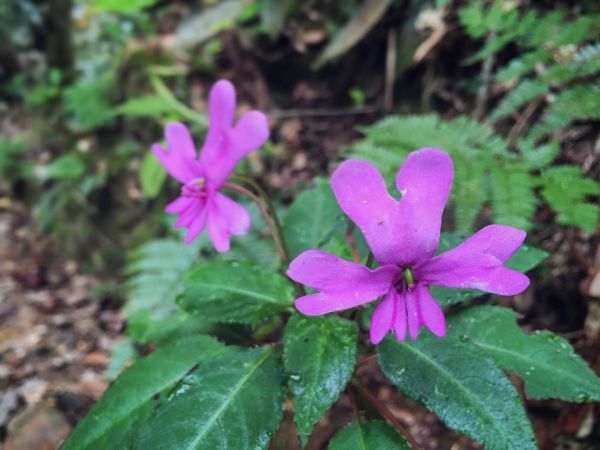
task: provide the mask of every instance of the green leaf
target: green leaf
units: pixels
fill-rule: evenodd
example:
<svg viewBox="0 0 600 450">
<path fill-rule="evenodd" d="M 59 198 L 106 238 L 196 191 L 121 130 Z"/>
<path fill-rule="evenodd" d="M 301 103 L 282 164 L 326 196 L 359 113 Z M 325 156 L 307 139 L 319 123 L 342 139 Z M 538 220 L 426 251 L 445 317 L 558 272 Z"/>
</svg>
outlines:
<svg viewBox="0 0 600 450">
<path fill-rule="evenodd" d="M 506 267 L 525 273 L 536 267 L 548 257 L 548 253 L 546 251 L 527 245 L 522 245 L 505 264 Z"/>
<path fill-rule="evenodd" d="M 155 4 L 159 0 L 129 0 L 125 1 L 119 0 L 92 0 L 92 5 L 96 8 L 102 11 L 107 11 L 120 13 L 127 12 L 132 12 L 139 11 L 143 9 L 151 6 Z"/>
<path fill-rule="evenodd" d="M 301 441 L 305 445 L 315 423 L 331 406 L 336 401 L 348 382 L 354 370 L 356 355 L 356 343 L 358 332 L 356 323 L 329 317 L 307 317 L 296 314 L 289 321 L 285 329 L 283 341 L 284 345 L 284 365 L 289 378 L 288 383 L 293 395 L 294 409 L 294 418 Z"/>
<path fill-rule="evenodd" d="M 77 426 L 63 446 L 63 450 L 82 449 L 130 448 L 132 435 L 139 425 L 138 421 L 143 421 L 156 405 L 154 397 L 172 386 L 179 380 L 196 364 L 226 349 L 215 340 L 204 335 L 184 338 L 173 344 L 159 349 L 142 359 L 124 372 Z"/>
<path fill-rule="evenodd" d="M 339 432 L 332 439 L 328 448 L 330 450 L 410 450 L 411 446 L 395 429 L 385 422 L 381 420 L 371 420 L 364 422 L 354 421 Z"/>
<path fill-rule="evenodd" d="M 450 335 L 475 346 L 485 354 L 494 360 L 499 367 L 514 372 L 525 381 L 525 389 L 528 397 L 536 399 L 559 398 L 565 400 L 583 402 L 600 400 L 600 379 L 574 351 L 568 341 L 548 331 L 534 333 L 530 335 L 525 334 L 516 323 L 516 313 L 509 309 L 491 306 L 470 307 L 449 320 Z"/>
<path fill-rule="evenodd" d="M 315 188 L 305 191 L 296 199 L 283 218 L 283 228 L 289 248 L 290 256 L 294 258 L 303 251 L 313 248 L 319 248 L 331 235 L 337 226 L 341 224 L 342 213 L 332 192 L 329 182 L 317 178 Z"/>
<path fill-rule="evenodd" d="M 535 439 L 529 422 L 515 388 L 493 361 L 482 355 L 477 351 L 469 351 L 469 347 L 459 342 L 438 339 L 428 333 L 424 333 L 415 341 L 400 343 L 395 338 L 387 337 L 377 348 L 380 365 L 385 375 L 407 396 L 422 403 L 440 417 L 447 426 L 481 442 L 487 450 L 517 450 L 536 449 Z"/>
<path fill-rule="evenodd" d="M 189 14 L 185 21 L 180 23 L 175 33 L 173 45 L 174 49 L 188 49 L 204 42 L 216 35 L 219 32 L 225 29 L 233 27 L 244 11 L 246 2 L 242 0 L 225 0 L 214 4 L 215 6 L 203 8 L 196 13 Z"/>
<path fill-rule="evenodd" d="M 159 95 L 146 95 L 145 96 L 135 97 L 128 100 L 116 108 L 116 111 L 120 114 L 130 117 L 159 117 L 165 114 L 173 112 L 173 109 L 169 102 L 165 102 Z"/>
<path fill-rule="evenodd" d="M 144 195 L 148 198 L 155 198 L 159 193 L 166 179 L 167 174 L 159 161 L 154 154 L 147 152 L 145 155 L 140 168 L 140 183 Z"/>
<path fill-rule="evenodd" d="M 256 263 L 248 261 L 216 261 L 201 265 L 186 275 L 184 291 L 177 299 L 178 304 L 187 311 L 216 322 L 234 322 L 255 324 L 268 315 L 289 310 L 293 300 L 292 284 L 278 273 L 268 271 L 262 266 Z"/>
<path fill-rule="evenodd" d="M 320 68 L 328 62 L 344 54 L 360 41 L 377 23 L 383 16 L 391 3 L 391 0 L 366 0 L 361 6 L 352 19 L 342 28 L 338 30 L 314 63 L 314 68 Z"/>
<path fill-rule="evenodd" d="M 86 167 L 84 162 L 77 153 L 72 152 L 60 156 L 53 160 L 46 168 L 44 175 L 44 179 L 76 179 L 80 177 L 85 173 Z"/>
<path fill-rule="evenodd" d="M 183 450 L 226 449 L 264 449 L 268 447 L 271 436 L 278 426 L 283 414 L 284 397 L 283 380 L 279 352 L 273 347 L 250 349 L 236 349 L 229 347 L 225 354 L 207 360 L 197 370 L 183 379 L 168 402 L 158 409 L 151 420 L 143 426 L 133 449 L 159 448 Z"/>
</svg>

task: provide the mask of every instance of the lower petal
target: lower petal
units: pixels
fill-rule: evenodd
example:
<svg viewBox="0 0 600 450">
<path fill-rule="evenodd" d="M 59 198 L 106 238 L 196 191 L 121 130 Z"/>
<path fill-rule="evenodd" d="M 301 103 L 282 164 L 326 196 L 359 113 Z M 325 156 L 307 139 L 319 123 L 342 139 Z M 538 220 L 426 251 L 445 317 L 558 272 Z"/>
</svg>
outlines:
<svg viewBox="0 0 600 450">
<path fill-rule="evenodd" d="M 404 296 L 397 293 L 395 293 L 396 305 L 396 311 L 394 325 L 394 330 L 397 340 L 404 341 L 406 336 L 407 326 L 407 317 L 406 302 Z"/>
<path fill-rule="evenodd" d="M 396 304 L 395 289 L 392 289 L 379 304 L 374 311 L 371 319 L 370 334 L 370 339 L 374 345 L 378 344 L 392 328 L 394 324 Z"/>
<path fill-rule="evenodd" d="M 206 208 L 202 208 L 200 212 L 194 217 L 189 226 L 188 231 L 184 240 L 184 244 L 189 244 L 194 241 L 199 234 L 203 231 L 206 225 L 207 217 L 207 213 Z"/>
<path fill-rule="evenodd" d="M 209 236 L 216 250 L 221 253 L 229 251 L 230 246 L 230 237 L 233 235 L 242 235 L 248 232 L 251 224 L 251 218 L 246 208 L 218 192 L 213 195 L 209 202 L 208 219 L 208 230 Z"/>
<path fill-rule="evenodd" d="M 217 192 L 214 197 L 214 201 L 218 204 L 219 213 L 223 216 L 224 220 L 227 224 L 227 229 L 230 234 L 235 235 L 243 235 L 247 233 L 251 226 L 251 219 L 250 215 L 245 207 L 227 197 L 221 193 Z"/>
<path fill-rule="evenodd" d="M 433 297 L 430 293 L 428 287 L 418 283 L 417 288 L 418 305 L 420 316 L 425 326 L 435 335 L 439 337 L 444 337 L 446 333 L 446 323 L 444 313 Z"/>
<path fill-rule="evenodd" d="M 422 323 L 418 306 L 418 299 L 416 291 L 407 291 L 403 293 L 406 306 L 406 311 L 409 334 L 412 339 L 416 339 L 418 336 L 419 330 Z"/>
<path fill-rule="evenodd" d="M 193 200 L 192 198 L 188 197 L 179 196 L 165 207 L 164 211 L 169 214 L 180 214 L 189 207 Z"/>
</svg>

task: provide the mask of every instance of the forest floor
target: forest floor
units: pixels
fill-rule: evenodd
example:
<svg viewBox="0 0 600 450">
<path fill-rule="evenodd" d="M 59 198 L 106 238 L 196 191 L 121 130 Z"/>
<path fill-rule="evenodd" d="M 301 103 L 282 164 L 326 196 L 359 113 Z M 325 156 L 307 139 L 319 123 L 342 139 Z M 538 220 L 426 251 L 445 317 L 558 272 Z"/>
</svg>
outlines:
<svg viewBox="0 0 600 450">
<path fill-rule="evenodd" d="M 50 243 L 36 235 L 35 230 L 28 226 L 27 214 L 17 206 L 0 211 L 0 392 L 0 433 L 5 440 L 2 448 L 6 450 L 34 450 L 55 449 L 69 433 L 72 427 L 104 392 L 108 385 L 102 374 L 109 363 L 109 353 L 124 326 L 117 305 L 98 300 L 94 294 L 99 284 L 98 280 L 78 273 L 79 269 L 75 262 L 61 259 L 53 253 Z"/>
</svg>

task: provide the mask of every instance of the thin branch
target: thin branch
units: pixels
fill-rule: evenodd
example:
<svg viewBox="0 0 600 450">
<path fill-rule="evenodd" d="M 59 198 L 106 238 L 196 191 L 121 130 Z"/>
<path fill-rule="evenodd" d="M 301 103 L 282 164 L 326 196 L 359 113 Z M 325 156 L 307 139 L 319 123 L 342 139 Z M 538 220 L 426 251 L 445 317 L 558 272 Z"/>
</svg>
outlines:
<svg viewBox="0 0 600 450">
<path fill-rule="evenodd" d="M 394 97 L 394 84 L 396 76 L 397 43 L 396 30 L 393 28 L 389 28 L 387 36 L 387 43 L 385 75 L 384 106 L 385 111 L 388 112 L 392 110 Z"/>
<path fill-rule="evenodd" d="M 278 110 L 273 110 L 266 113 L 270 118 L 275 120 L 280 119 L 284 119 L 298 117 L 335 117 L 342 116 L 381 113 L 383 112 L 382 108 L 370 106 L 366 106 L 358 108 L 354 107 L 350 108 L 312 108 L 300 109 Z"/>
<path fill-rule="evenodd" d="M 386 405 L 366 389 L 356 382 L 353 382 L 354 385 L 374 407 L 379 413 L 383 417 L 403 435 L 409 442 L 413 450 L 419 450 L 420 447 L 408 430 L 404 426 L 393 414 Z"/>
<path fill-rule="evenodd" d="M 372 251 L 370 251 L 368 256 L 367 258 L 366 265 L 368 268 L 372 268 L 374 260 L 374 255 Z"/>
<path fill-rule="evenodd" d="M 267 210 L 261 201 L 259 197 L 247 189 L 235 183 L 225 183 L 222 187 L 233 190 L 246 196 L 255 202 L 258 207 L 262 217 L 270 232 L 273 237 L 275 244 L 283 262 L 286 263 L 290 260 L 282 245 L 279 234 L 271 219 Z"/>
<path fill-rule="evenodd" d="M 495 62 L 495 54 L 492 54 L 485 59 L 482 65 L 481 72 L 481 84 L 476 97 L 475 106 L 473 114 L 476 119 L 481 120 L 484 114 L 488 98 L 492 72 L 492 69 Z M 496 31 L 491 31 L 487 36 L 486 41 L 486 45 L 494 39 L 496 38 Z"/>
<path fill-rule="evenodd" d="M 360 264 L 362 260 L 358 251 L 356 245 L 353 234 L 354 226 L 353 224 L 350 224 L 346 232 L 345 237 L 348 244 L 350 248 L 355 262 Z"/>
<path fill-rule="evenodd" d="M 271 216 L 273 218 L 274 224 L 277 230 L 281 244 L 286 256 L 284 262 L 290 262 L 289 249 L 278 215 L 270 198 L 264 189 L 255 180 L 250 177 L 239 174 L 233 174 L 230 178 L 236 179 L 242 182 L 249 184 L 264 201 Z"/>
<path fill-rule="evenodd" d="M 356 369 L 357 369 L 365 365 L 369 364 L 377 359 L 377 355 L 376 354 L 372 354 L 374 355 L 371 355 L 362 359 L 356 363 Z"/>
<path fill-rule="evenodd" d="M 508 142 L 512 144 L 523 131 L 527 124 L 527 123 L 540 104 L 540 103 L 544 101 L 543 99 L 537 99 L 529 104 L 511 129 L 509 133 L 507 138 Z"/>
</svg>

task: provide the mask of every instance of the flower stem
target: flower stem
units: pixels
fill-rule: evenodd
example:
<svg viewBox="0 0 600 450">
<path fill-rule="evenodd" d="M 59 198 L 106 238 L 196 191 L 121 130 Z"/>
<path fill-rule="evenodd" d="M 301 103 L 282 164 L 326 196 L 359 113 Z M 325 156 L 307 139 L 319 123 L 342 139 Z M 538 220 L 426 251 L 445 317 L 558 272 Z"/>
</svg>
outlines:
<svg viewBox="0 0 600 450">
<path fill-rule="evenodd" d="M 361 258 L 359 253 L 357 249 L 353 234 L 354 229 L 354 225 L 352 223 L 348 228 L 345 235 L 346 239 L 347 242 L 351 250 L 353 257 L 354 261 L 359 264 L 361 263 Z"/>
<path fill-rule="evenodd" d="M 267 210 L 259 197 L 244 187 L 234 183 L 224 183 L 223 187 L 227 189 L 231 189 L 248 197 L 255 202 L 258 207 L 262 217 L 270 232 L 273 237 L 275 244 L 283 262 L 285 263 L 289 262 L 289 257 L 280 239 L 280 235 L 277 230 Z"/>
<path fill-rule="evenodd" d="M 284 262 L 290 262 L 289 250 L 278 215 L 269 196 L 263 188 L 254 180 L 250 177 L 239 174 L 232 174 L 230 178 L 236 179 L 251 186 L 262 199 L 265 203 L 268 211 L 272 217 L 277 232 L 279 237 L 279 241 L 286 256 L 285 257 Z"/>
<path fill-rule="evenodd" d="M 409 442 L 413 450 L 419 450 L 420 447 L 408 430 L 404 426 L 394 415 L 384 403 L 382 402 L 374 395 L 362 386 L 355 380 L 352 383 L 360 392 L 373 406 L 379 413 L 383 417 L 401 433 Z"/>
<path fill-rule="evenodd" d="M 366 265 L 368 268 L 372 268 L 374 260 L 374 256 L 372 252 L 373 251 L 369 252 L 366 263 Z"/>
</svg>

